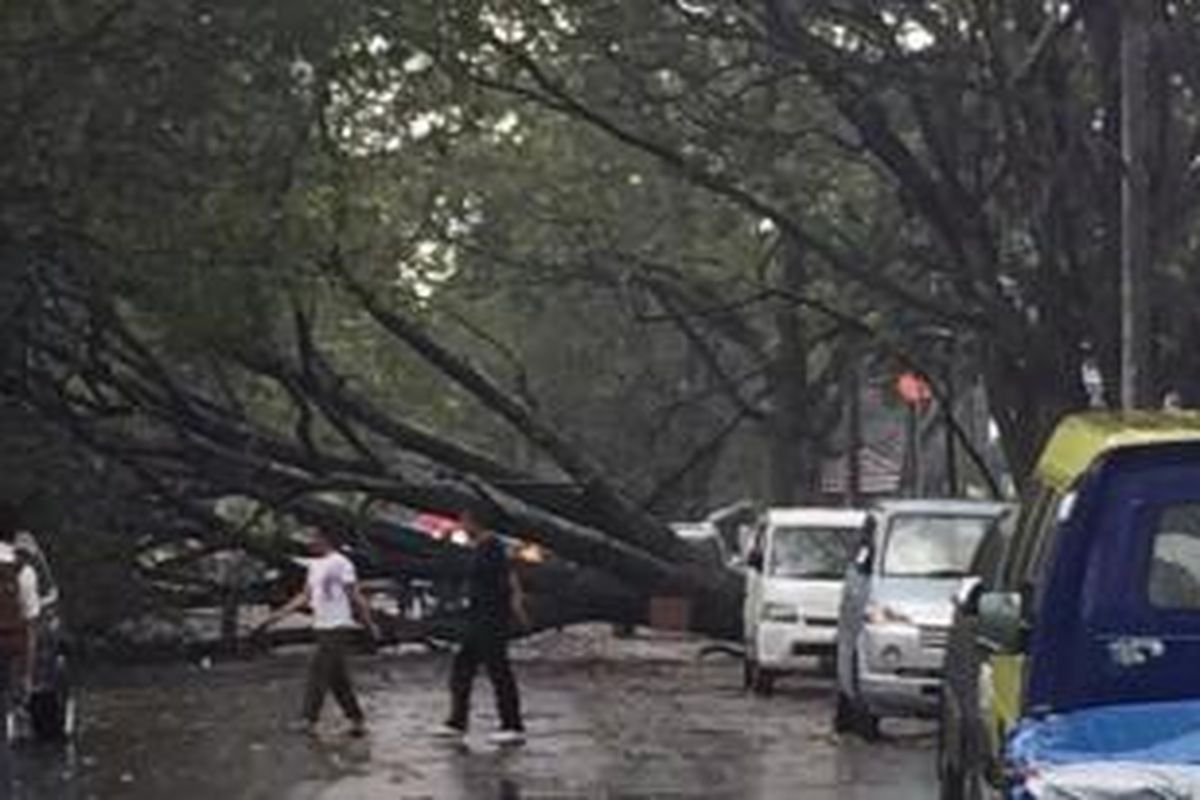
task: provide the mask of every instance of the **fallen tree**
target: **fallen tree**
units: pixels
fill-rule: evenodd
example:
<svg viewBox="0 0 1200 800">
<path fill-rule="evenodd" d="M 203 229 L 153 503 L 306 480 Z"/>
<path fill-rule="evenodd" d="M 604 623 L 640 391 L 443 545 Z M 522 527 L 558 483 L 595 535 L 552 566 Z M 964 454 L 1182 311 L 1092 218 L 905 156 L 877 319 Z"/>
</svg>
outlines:
<svg viewBox="0 0 1200 800">
<path fill-rule="evenodd" d="M 389 311 L 383 321 L 406 342 L 415 343 L 452 376 L 546 449 L 568 478 L 552 489 L 485 456 L 388 414 L 360 395 L 322 357 L 303 314 L 296 313 L 291 351 L 263 346 L 233 354 L 229 361 L 249 380 L 273 383 L 296 406 L 296 422 L 289 428 L 269 424 L 209 377 L 169 364 L 137 330 L 114 297 L 65 268 L 39 270 L 28 287 L 40 312 L 37 325 L 25 328 L 25 362 L 5 376 L 3 387 L 73 434 L 79 442 L 134 474 L 156 501 L 197 523 L 213 546 L 263 551 L 212 510 L 221 498 L 242 497 L 306 524 L 315 524 L 338 535 L 371 575 L 452 579 L 462 576 L 465 551 L 404 530 L 378 512 L 380 502 L 450 514 L 483 495 L 497 508 L 501 533 L 542 545 L 553 555 L 548 563 L 520 566 L 533 594 L 534 630 L 587 621 L 647 624 L 652 597 L 686 598 L 691 606 L 687 627 L 720 638 L 740 635 L 741 579 L 702 560 L 664 525 L 645 514 L 561 435 L 480 373 Z"/>
</svg>

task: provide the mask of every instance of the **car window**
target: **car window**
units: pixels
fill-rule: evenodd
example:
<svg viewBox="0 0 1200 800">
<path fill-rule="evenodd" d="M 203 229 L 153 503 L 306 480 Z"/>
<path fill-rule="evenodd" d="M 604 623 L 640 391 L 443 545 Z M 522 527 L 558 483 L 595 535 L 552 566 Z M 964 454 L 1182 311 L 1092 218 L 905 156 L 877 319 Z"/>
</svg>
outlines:
<svg viewBox="0 0 1200 800">
<path fill-rule="evenodd" d="M 769 574 L 778 577 L 821 579 L 841 579 L 856 551 L 859 537 L 859 528 L 804 527 L 776 527 L 772 534 Z"/>
<path fill-rule="evenodd" d="M 1032 500 L 1023 504 L 1014 538 L 1007 554 L 1002 572 L 1001 588 L 1009 591 L 1019 589 L 1025 578 L 1027 565 L 1037 545 L 1038 538 L 1044 530 L 1044 524 L 1054 505 L 1054 493 L 1046 487 L 1039 487 L 1033 496 Z"/>
<path fill-rule="evenodd" d="M 991 518 L 981 516 L 921 515 L 894 515 L 889 528 L 882 566 L 882 574 L 895 577 L 960 577 L 966 575 L 981 541 L 991 522 Z"/>
<path fill-rule="evenodd" d="M 760 554 L 764 553 L 766 525 L 764 522 L 759 522 L 754 526 L 749 535 L 748 544 L 747 555 Z"/>
<path fill-rule="evenodd" d="M 990 589 L 997 586 L 1004 557 L 1012 539 L 1016 524 L 1016 514 L 1008 513 L 991 523 L 983 541 L 980 545 L 969 571 L 973 575 L 982 579 L 984 586 Z"/>
<path fill-rule="evenodd" d="M 1200 503 L 1188 503 L 1170 506 L 1164 509 L 1158 517 L 1154 530 L 1152 555 L 1147 586 L 1149 601 L 1155 608 L 1175 610 L 1200 610 Z"/>
<path fill-rule="evenodd" d="M 1043 516 L 1022 581 L 1021 589 L 1032 592 L 1030 596 L 1036 598 L 1036 604 L 1040 609 L 1046 588 L 1045 573 L 1052 560 L 1054 549 L 1058 539 L 1058 534 L 1073 512 L 1077 501 L 1077 492 L 1071 491 L 1060 497 L 1055 493 L 1050 504 L 1051 512 Z"/>
</svg>

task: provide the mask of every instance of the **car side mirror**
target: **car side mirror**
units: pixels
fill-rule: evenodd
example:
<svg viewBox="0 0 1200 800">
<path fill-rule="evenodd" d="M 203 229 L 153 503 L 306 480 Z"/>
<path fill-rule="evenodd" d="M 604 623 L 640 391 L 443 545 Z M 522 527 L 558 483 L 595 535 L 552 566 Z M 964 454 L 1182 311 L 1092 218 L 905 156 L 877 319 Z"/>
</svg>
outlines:
<svg viewBox="0 0 1200 800">
<path fill-rule="evenodd" d="M 861 575 L 869 575 L 872 569 L 873 563 L 873 554 L 871 548 L 867 546 L 863 546 L 858 551 L 853 562 L 854 570 Z"/>
<path fill-rule="evenodd" d="M 752 570 L 761 572 L 764 567 L 764 558 L 762 550 L 754 550 L 746 558 L 746 565 Z"/>
<path fill-rule="evenodd" d="M 1021 594 L 1013 592 L 981 592 L 978 601 L 978 631 L 980 643 L 995 654 L 1017 654 L 1023 649 L 1024 631 Z"/>
<path fill-rule="evenodd" d="M 961 614 L 972 616 L 979 616 L 979 602 L 984 590 L 983 579 L 977 576 L 973 576 L 964 579 L 954 597 L 954 604 Z"/>
</svg>

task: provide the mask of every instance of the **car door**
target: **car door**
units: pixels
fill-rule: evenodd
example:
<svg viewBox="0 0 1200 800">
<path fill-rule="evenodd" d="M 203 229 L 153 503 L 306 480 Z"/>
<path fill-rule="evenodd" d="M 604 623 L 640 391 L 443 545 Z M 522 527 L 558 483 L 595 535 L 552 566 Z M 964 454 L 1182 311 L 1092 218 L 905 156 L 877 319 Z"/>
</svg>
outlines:
<svg viewBox="0 0 1200 800">
<path fill-rule="evenodd" d="M 767 526 L 764 520 L 756 526 L 747 552 L 746 587 L 743 612 L 744 622 L 744 637 L 747 653 L 752 658 L 756 657 L 757 631 L 763 597 L 767 550 Z"/>
<path fill-rule="evenodd" d="M 977 718 L 982 726 L 981 739 L 989 769 L 1001 763 L 1007 734 L 1018 721 L 1022 713 L 1026 653 L 1003 652 L 981 634 L 976 637 L 979 658 Z M 994 576 L 991 589 L 1031 594 L 1033 576 L 1040 571 L 1039 557 L 1046 558 L 1056 522 L 1057 492 L 1043 486 L 1035 490 L 1032 501 L 1024 505 L 1016 520 L 1014 533 Z"/>
<path fill-rule="evenodd" d="M 965 582 L 956 601 L 956 612 L 946 664 L 947 698 L 947 718 L 954 729 L 952 735 L 963 738 L 959 745 L 969 758 L 983 751 L 981 743 L 987 741 L 988 733 L 981 710 L 980 676 L 987 654 L 978 644 L 978 598 L 985 592 L 994 590 L 999 586 L 1005 557 L 1011 545 L 1016 525 L 1016 514 L 1010 514 L 997 520 L 981 545 L 970 570 L 972 578 Z"/>
<path fill-rule="evenodd" d="M 1042 700 L 1056 706 L 1148 702 L 1200 697 L 1200 578 L 1200 451 L 1195 451 L 1195 461 L 1124 465 L 1109 494 L 1108 505 L 1097 513 L 1096 536 L 1104 538 L 1104 550 L 1098 551 L 1083 587 L 1081 637 L 1083 642 L 1073 676 L 1064 675 L 1053 693 Z"/>
</svg>

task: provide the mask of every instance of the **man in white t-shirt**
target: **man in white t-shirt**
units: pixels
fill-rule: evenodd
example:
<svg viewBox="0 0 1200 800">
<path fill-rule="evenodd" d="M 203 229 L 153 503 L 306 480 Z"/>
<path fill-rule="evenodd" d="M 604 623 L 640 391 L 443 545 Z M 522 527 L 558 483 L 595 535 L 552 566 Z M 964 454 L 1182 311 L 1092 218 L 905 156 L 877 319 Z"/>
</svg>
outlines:
<svg viewBox="0 0 1200 800">
<path fill-rule="evenodd" d="M 335 549 L 332 542 L 322 531 L 311 530 L 313 559 L 309 563 L 305 586 L 294 598 L 267 618 L 259 628 L 264 630 L 282 619 L 307 607 L 312 611 L 316 648 L 310 667 L 302 713 L 302 727 L 308 733 L 314 732 L 327 693 L 331 692 L 351 723 L 350 734 L 357 737 L 365 734 L 365 718 L 350 681 L 346 657 L 357 629 L 356 621 L 362 623 L 373 638 L 378 638 L 378 632 L 372 619 L 369 607 L 359 588 L 355 569 L 351 561 Z"/>
<path fill-rule="evenodd" d="M 18 524 L 16 511 L 6 506 L 0 509 L 0 667 L 3 677 L 1 685 L 6 686 L 9 696 L 15 689 L 27 696 L 32 688 L 37 642 L 37 623 L 41 610 L 37 572 L 21 555 L 16 546 Z"/>
</svg>

